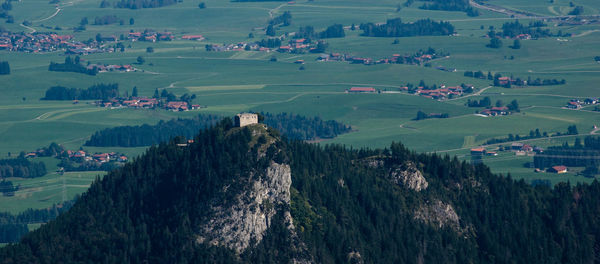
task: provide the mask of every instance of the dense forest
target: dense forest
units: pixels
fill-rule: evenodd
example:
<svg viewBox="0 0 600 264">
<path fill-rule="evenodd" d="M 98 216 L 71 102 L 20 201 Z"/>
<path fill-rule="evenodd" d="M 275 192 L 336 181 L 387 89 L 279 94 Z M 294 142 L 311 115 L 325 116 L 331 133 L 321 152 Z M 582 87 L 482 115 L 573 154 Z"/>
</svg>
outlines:
<svg viewBox="0 0 600 264">
<path fill-rule="evenodd" d="M 162 120 L 155 125 L 150 125 L 146 124 L 139 126 L 123 126 L 105 129 L 94 133 L 88 141 L 83 145 L 88 146 L 99 146 L 106 147 L 110 146 L 129 147 L 149 146 L 155 144 L 167 141 L 173 137 L 180 136 L 191 139 L 197 134 L 199 130 L 209 127 L 215 124 L 222 117 L 211 115 L 199 115 L 190 119 L 185 119 L 179 118 L 166 121 Z"/>
<path fill-rule="evenodd" d="M 90 146 L 106 147 L 111 146 L 128 147 L 149 146 L 153 144 L 157 144 L 178 136 L 191 139 L 200 130 L 213 125 L 223 118 L 219 116 L 209 115 L 200 115 L 191 119 L 174 119 L 167 121 L 159 121 L 157 125 L 125 126 L 105 129 L 97 132 L 84 144 Z M 264 123 L 277 129 L 291 139 L 306 140 L 333 138 L 341 134 L 346 133 L 351 131 L 351 127 L 332 120 L 325 121 L 318 117 L 309 118 L 298 115 L 283 113 L 275 115 L 268 113 L 263 113 Z"/>
<path fill-rule="evenodd" d="M 479 15 L 478 10 L 470 6 L 469 0 L 424 0 L 425 4 L 420 7 L 421 9 L 434 10 L 457 11 L 461 11 L 466 12 L 468 16 L 474 17 Z"/>
<path fill-rule="evenodd" d="M 6 61 L 0 61 L 0 75 L 9 75 L 10 73 L 10 66 L 8 62 Z"/>
<path fill-rule="evenodd" d="M 45 96 L 42 100 L 107 100 L 111 98 L 115 98 L 119 96 L 118 84 L 104 84 L 100 83 L 92 86 L 86 89 L 76 88 L 70 88 L 59 86 L 55 86 L 51 87 L 46 91 Z"/>
<path fill-rule="evenodd" d="M 0 263 L 53 263 L 57 262 L 130 263 L 289 263 L 299 258 L 308 258 L 318 263 L 594 263 L 600 244 L 600 182 L 572 186 L 564 182 L 551 188 L 544 184 L 534 186 L 510 178 L 492 174 L 483 164 L 472 165 L 448 156 L 414 153 L 397 142 L 384 150 L 350 149 L 336 145 L 315 145 L 297 141 L 275 140 L 261 156 L 261 147 L 250 128 L 232 129 L 232 119 L 225 119 L 215 127 L 202 131 L 188 147 L 178 147 L 175 140 L 152 147 L 140 158 L 94 183 L 69 211 L 24 237 L 20 242 L 0 249 Z M 291 165 L 291 200 L 287 208 L 276 207 L 268 229 L 260 242 L 241 252 L 197 242 L 197 235 L 214 202 L 232 203 L 236 193 L 243 193 L 255 172 L 264 170 L 272 161 Z M 410 164 L 420 171 L 430 184 L 426 191 L 417 191 L 392 183 L 389 172 Z M 457 214 L 454 224 L 427 223 L 429 218 L 419 218 L 414 214 L 433 207 L 437 204 Z M 290 245 L 295 240 L 286 226 L 282 209 L 290 211 L 300 244 Z M 276 137 L 276 131 L 269 131 L 271 136 Z"/>
<path fill-rule="evenodd" d="M 14 159 L 0 159 L 0 179 L 4 179 L 9 177 L 30 178 L 40 177 L 45 175 L 47 173 L 45 165 L 43 162 L 39 162 L 35 163 L 30 161 L 22 155 Z"/>
<path fill-rule="evenodd" d="M 179 1 L 175 0 L 121 0 L 115 3 L 112 5 L 116 8 L 138 9 L 147 8 L 157 8 L 176 4 Z M 102 3 L 101 6 L 102 8 Z"/>
<path fill-rule="evenodd" d="M 80 65 L 80 60 L 79 56 L 76 56 L 74 60 L 69 56 L 67 56 L 64 63 L 59 63 L 51 62 L 48 69 L 49 71 L 66 72 L 70 72 L 81 73 L 89 75 L 96 75 L 99 71 L 95 68 L 89 69 L 85 66 L 81 64 Z"/>
<path fill-rule="evenodd" d="M 0 243 L 14 243 L 19 241 L 21 237 L 27 234 L 29 231 L 27 224 L 45 223 L 55 218 L 60 214 L 67 211 L 74 203 L 74 201 L 67 201 L 57 206 L 58 205 L 54 205 L 50 208 L 44 209 L 29 209 L 17 215 L 15 215 L 8 213 L 0 213 Z"/>
<path fill-rule="evenodd" d="M 264 117 L 264 123 L 269 126 L 275 128 L 290 139 L 299 140 L 329 139 L 351 131 L 351 127 L 338 122 L 334 120 L 328 120 L 326 121 L 317 116 L 313 117 L 307 117 L 295 114 L 281 113 L 275 115 L 270 113 L 261 113 Z"/>
<path fill-rule="evenodd" d="M 587 136 L 582 142 L 578 137 L 572 146 L 565 142 L 565 144 L 561 146 L 548 147 L 542 154 L 534 156 L 534 165 L 538 168 L 546 168 L 559 165 L 578 167 L 585 167 L 589 170 L 594 170 L 597 172 L 600 165 L 600 137 Z"/>
<path fill-rule="evenodd" d="M 384 24 L 378 25 L 373 23 L 361 24 L 359 29 L 363 30 L 363 35 L 373 37 L 401 37 L 424 36 L 442 36 L 454 34 L 454 26 L 448 22 L 441 21 L 437 22 L 430 19 L 423 19 L 416 21 L 413 23 L 403 23 L 399 17 L 394 19 L 390 19 Z"/>
</svg>

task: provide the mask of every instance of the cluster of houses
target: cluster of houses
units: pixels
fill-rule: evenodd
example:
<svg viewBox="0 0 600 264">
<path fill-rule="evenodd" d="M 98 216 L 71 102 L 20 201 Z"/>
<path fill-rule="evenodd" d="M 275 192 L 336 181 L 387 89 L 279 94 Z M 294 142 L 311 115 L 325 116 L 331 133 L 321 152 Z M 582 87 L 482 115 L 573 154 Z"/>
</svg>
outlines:
<svg viewBox="0 0 600 264">
<path fill-rule="evenodd" d="M 97 64 L 90 64 L 85 67 L 90 70 L 96 69 L 99 72 L 133 72 L 138 70 L 131 65 L 125 64 L 127 65 L 117 65 Z"/>
<path fill-rule="evenodd" d="M 95 104 L 101 107 L 120 108 L 131 108 L 148 109 L 161 108 L 172 111 L 181 111 L 196 110 L 202 108 L 206 108 L 206 106 L 202 106 L 197 104 L 188 104 L 188 102 L 182 101 L 170 101 L 165 103 L 160 100 L 155 98 L 139 97 L 132 97 L 130 98 L 113 98 L 109 100 L 105 101 L 96 101 Z"/>
<path fill-rule="evenodd" d="M 91 162 L 104 163 L 112 161 L 127 162 L 128 160 L 127 156 L 115 152 L 105 153 L 98 153 L 92 154 L 87 152 L 83 150 L 73 151 L 69 150 L 65 150 L 55 157 L 67 157 L 71 161 L 79 163 L 87 162 Z M 44 156 L 44 150 L 40 149 L 33 152 L 26 153 L 25 156 L 27 158 L 34 158 L 40 156 Z"/>
<path fill-rule="evenodd" d="M 419 87 L 415 90 L 415 94 L 424 97 L 432 99 L 441 100 L 463 96 L 464 92 L 464 88 L 461 86 L 446 86 L 442 84 L 436 89 L 426 89 L 423 87 Z M 400 90 L 404 91 L 408 91 L 409 87 L 401 87 Z M 466 85 L 466 86 L 474 89 L 474 85 Z"/>
<path fill-rule="evenodd" d="M 374 65 L 379 64 L 422 64 L 439 57 L 435 54 L 426 54 L 406 55 L 394 54 L 390 57 L 377 60 L 371 58 L 363 57 L 358 57 L 345 54 L 337 53 L 330 53 L 328 54 L 321 54 L 317 59 L 317 60 L 326 62 L 331 61 L 345 61 L 349 62 L 353 64 Z M 282 47 L 285 47 L 286 49 L 290 49 L 290 46 L 283 46 L 278 49 L 281 51 Z"/>
<path fill-rule="evenodd" d="M 259 46 L 257 43 L 252 43 L 238 42 L 240 43 L 232 44 L 225 44 L 221 45 L 213 44 L 207 44 L 206 46 L 206 50 L 209 51 L 215 51 L 219 52 L 230 51 L 244 51 L 242 50 L 251 51 L 260 51 L 269 52 L 273 50 L 273 49 L 268 48 Z"/>
<path fill-rule="evenodd" d="M 497 149 L 507 151 L 514 152 L 516 156 L 532 156 L 536 154 L 540 154 L 544 152 L 543 148 L 526 144 L 520 142 L 516 142 L 506 147 L 500 147 Z M 471 156 L 496 156 L 499 154 L 494 151 L 488 151 L 483 147 L 471 148 Z"/>
<path fill-rule="evenodd" d="M 579 109 L 583 107 L 583 105 L 594 105 L 600 103 L 598 98 L 587 98 L 583 100 L 577 99 L 572 99 L 567 103 L 566 107 L 570 109 Z"/>
<path fill-rule="evenodd" d="M 480 115 L 489 116 L 498 116 L 507 115 L 511 114 L 511 113 L 508 108 L 509 107 L 503 106 L 499 107 L 493 107 L 486 109 L 483 110 L 479 112 Z"/>
<path fill-rule="evenodd" d="M 16 51 L 21 52 L 29 52 L 33 53 L 40 52 L 50 52 L 71 47 L 82 43 L 73 42 L 73 36 L 69 35 L 59 35 L 51 33 L 22 33 L 0 32 L 0 50 Z"/>
<path fill-rule="evenodd" d="M 77 163 L 90 162 L 104 163 L 112 161 L 127 162 L 128 158 L 124 155 L 113 152 L 107 153 L 98 153 L 92 154 L 88 153 L 83 150 L 75 151 L 67 150 L 68 157 L 70 161 L 77 162 Z"/>
<path fill-rule="evenodd" d="M 129 32 L 129 33 L 127 37 L 130 41 L 144 41 L 149 42 L 166 41 L 170 41 L 174 39 L 174 35 L 170 32 L 159 32 L 152 30 L 146 30 L 142 32 Z M 116 42 L 116 38 L 115 36 L 115 40 Z"/>
<path fill-rule="evenodd" d="M 401 92 L 413 93 L 420 96 L 431 99 L 442 100 L 461 96 L 464 94 L 464 90 L 463 86 L 449 86 L 441 85 L 436 89 L 427 89 L 424 87 L 417 87 L 416 90 L 409 90 L 409 86 L 398 87 Z M 379 91 L 372 87 L 351 87 L 350 89 L 346 89 L 344 93 L 375 93 Z M 474 89 L 474 85 L 467 85 L 465 86 Z M 383 93 L 395 93 L 393 92 L 387 92 L 387 91 Z"/>
</svg>

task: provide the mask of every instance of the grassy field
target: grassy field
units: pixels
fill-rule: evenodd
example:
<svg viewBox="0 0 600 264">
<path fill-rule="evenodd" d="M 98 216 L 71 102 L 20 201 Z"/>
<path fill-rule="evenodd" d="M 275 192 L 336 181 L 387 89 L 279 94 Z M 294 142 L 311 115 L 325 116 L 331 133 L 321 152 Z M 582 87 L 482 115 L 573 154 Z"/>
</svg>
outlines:
<svg viewBox="0 0 600 264">
<path fill-rule="evenodd" d="M 131 64 L 139 55 L 145 58 L 146 64 L 134 66 L 141 71 L 129 73 L 101 73 L 95 76 L 47 71 L 48 63 L 65 60 L 63 53 L 29 54 L 0 51 L 0 60 L 10 61 L 12 74 L 0 77 L 0 157 L 6 157 L 9 152 L 31 151 L 55 141 L 70 149 L 78 149 L 96 130 L 123 125 L 153 124 L 161 120 L 207 113 L 230 115 L 244 111 L 289 112 L 337 120 L 353 126 L 356 131 L 325 142 L 358 147 L 386 147 L 393 141 L 400 141 L 416 151 L 446 153 L 465 158 L 470 148 L 483 144 L 490 138 L 503 137 L 510 133 L 524 135 L 537 128 L 548 133 L 565 132 L 569 125 L 576 125 L 582 135 L 589 133 L 594 125 L 600 125 L 600 112 L 562 109 L 569 99 L 599 96 L 598 77 L 600 66 L 592 57 L 600 55 L 600 29 L 599 25 L 563 26 L 549 23 L 548 28 L 553 32 L 573 33 L 574 37 L 559 39 L 523 40 L 521 50 L 510 49 L 513 40 L 505 40 L 502 49 L 485 48 L 490 39 L 482 37 L 491 25 L 498 28 L 512 19 L 501 14 L 482 10 L 480 17 L 469 17 L 461 12 L 419 10 L 421 1 L 397 11 L 398 1 L 323 0 L 315 1 L 245 3 L 206 0 L 207 9 L 198 9 L 198 2 L 188 1 L 162 8 L 135 10 L 99 7 L 100 0 L 63 2 L 56 6 L 41 0 L 13 2 L 14 24 L 0 23 L 3 28 L 13 31 L 55 31 L 61 34 L 74 34 L 79 41 L 94 38 L 97 34 L 117 36 L 146 29 L 173 32 L 177 38 L 184 34 L 203 34 L 207 39 L 201 42 L 176 39 L 170 42 L 125 42 L 126 52 L 89 55 L 81 58 L 92 63 Z M 318 32 L 335 23 L 346 25 L 383 21 L 400 16 L 405 22 L 426 18 L 449 21 L 456 27 L 457 35 L 449 36 L 398 38 L 372 38 L 360 36 L 360 30 L 346 30 L 346 38 L 328 39 L 329 51 L 380 59 L 396 53 L 411 54 L 429 47 L 449 53 L 449 57 L 431 61 L 432 67 L 409 65 L 355 65 L 344 62 L 317 62 L 317 54 L 288 54 L 244 51 L 234 52 L 206 52 L 203 45 L 255 41 L 266 37 L 263 29 L 270 18 L 289 10 L 293 17 L 291 26 L 277 28 L 277 34 L 297 31 L 300 26 L 313 25 Z M 177 113 L 160 110 L 108 109 L 98 108 L 85 101 L 75 104 L 71 102 L 41 101 L 46 89 L 55 85 L 84 88 L 100 82 L 118 83 L 122 94 L 136 86 L 142 95 L 151 96 L 156 89 L 167 89 L 175 94 L 194 93 L 197 97 L 194 102 L 208 107 L 202 110 Z M 0 197 L 0 211 L 17 212 L 29 207 L 42 208 L 62 200 L 64 178 L 68 199 L 83 191 L 99 173 L 68 173 L 62 176 L 52 173 L 40 179 L 10 179 L 25 187 L 14 197 Z M 421 79 L 430 84 L 473 84 L 478 90 L 486 88 L 481 94 L 442 102 L 406 94 L 347 94 L 343 91 L 353 86 L 368 86 L 390 91 L 409 83 L 417 84 Z M 530 157 L 505 155 L 484 160 L 496 172 L 527 180 L 543 178 L 554 182 L 565 180 L 576 182 L 590 180 L 572 175 L 542 175 L 522 166 Z M 489 88 L 491 81 L 463 77 L 464 71 L 489 71 L 507 76 L 566 79 L 566 85 L 520 88 Z M 569 0 L 544 1 L 490 0 L 489 3 L 549 16 L 564 15 L 570 11 Z M 472 115 L 481 108 L 465 107 L 468 99 L 480 99 L 485 96 L 508 103 L 516 98 L 523 111 L 510 116 L 487 118 Z M 124 20 L 124 25 L 92 25 L 95 17 L 114 15 Z M 90 151 L 117 151 L 133 157 L 143 152 L 145 148 L 85 148 Z M 449 119 L 412 120 L 418 111 L 450 114 Z M 585 14 L 599 14 L 600 4 L 593 0 L 581 0 L 573 3 L 584 6 Z M 92 23 L 82 32 L 72 32 L 84 16 Z M 573 137 L 535 143 L 543 145 L 558 144 Z M 438 71 L 435 66 L 457 68 L 456 72 Z M 304 71 L 294 62 L 300 59 L 305 60 Z M 32 22 L 31 29 L 20 26 L 23 21 Z M 56 166 L 56 160 L 47 160 L 48 167 Z M 145 53 L 147 47 L 154 47 L 154 53 Z M 248 33 L 254 33 L 255 39 L 248 39 Z M 130 17 L 136 22 L 130 25 Z M 269 61 L 276 56 L 277 62 Z"/>
</svg>

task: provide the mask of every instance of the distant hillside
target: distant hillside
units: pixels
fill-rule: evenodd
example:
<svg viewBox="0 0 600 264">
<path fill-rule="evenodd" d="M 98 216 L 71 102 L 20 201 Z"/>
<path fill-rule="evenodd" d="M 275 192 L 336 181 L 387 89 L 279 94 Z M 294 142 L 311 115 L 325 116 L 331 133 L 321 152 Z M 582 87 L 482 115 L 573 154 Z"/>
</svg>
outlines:
<svg viewBox="0 0 600 264">
<path fill-rule="evenodd" d="M 523 182 L 492 174 L 483 164 L 475 166 L 444 156 L 414 153 L 395 142 L 386 150 L 350 149 L 335 145 L 323 146 L 283 140 L 271 129 L 258 124 L 234 129 L 232 119 L 226 118 L 214 127 L 200 132 L 194 143 L 184 147 L 178 146 L 179 139 L 152 147 L 141 157 L 95 182 L 70 210 L 27 236 L 19 243 L 0 249 L 0 263 L 332 263 L 594 263 L 600 247 L 600 183 L 574 186 L 559 184 L 553 190 L 546 186 L 533 187 Z"/>
</svg>

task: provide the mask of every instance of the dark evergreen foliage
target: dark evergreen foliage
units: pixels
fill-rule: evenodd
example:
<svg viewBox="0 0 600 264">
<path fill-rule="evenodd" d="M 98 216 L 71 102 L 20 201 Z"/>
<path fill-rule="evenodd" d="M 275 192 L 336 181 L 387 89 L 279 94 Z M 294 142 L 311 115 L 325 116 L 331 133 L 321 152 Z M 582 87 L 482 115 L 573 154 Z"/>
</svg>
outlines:
<svg viewBox="0 0 600 264">
<path fill-rule="evenodd" d="M 117 8 L 140 9 L 143 8 L 157 8 L 176 4 L 179 1 L 175 0 L 121 0 L 119 1 L 114 3 L 114 7 Z"/>
<path fill-rule="evenodd" d="M 0 75 L 9 75 L 10 73 L 10 66 L 8 62 L 6 61 L 0 61 Z"/>
<path fill-rule="evenodd" d="M 178 140 L 152 147 L 142 157 L 95 182 L 68 212 L 24 237 L 21 242 L 0 249 L 0 263 L 233 263 L 290 263 L 295 256 L 281 215 L 274 216 L 272 226 L 259 244 L 238 256 L 230 250 L 197 243 L 195 235 L 211 206 L 211 201 L 229 201 L 242 190 L 253 172 L 264 170 L 271 160 L 289 163 L 292 170 L 292 199 L 290 207 L 297 233 L 316 263 L 347 263 L 350 252 L 359 252 L 364 263 L 594 263 L 600 243 L 600 183 L 576 185 L 559 184 L 552 189 L 544 184 L 533 186 L 513 179 L 492 174 L 484 165 L 472 165 L 447 156 L 413 153 L 397 142 L 386 150 L 350 149 L 336 145 L 321 146 L 295 141 L 277 141 L 263 158 L 259 158 L 255 146 L 250 145 L 252 134 L 249 128 L 233 128 L 232 119 L 226 119 L 213 128 L 201 132 L 189 147 L 177 147 Z M 460 218 L 460 229 L 440 228 L 415 220 L 413 214 L 421 205 L 438 199 L 453 205 Z M 389 169 L 407 162 L 415 163 L 430 183 L 427 191 L 415 192 L 389 183 Z M 382 161 L 381 165 L 372 166 L 374 160 Z"/>
<path fill-rule="evenodd" d="M 74 201 L 68 201 L 58 205 L 54 205 L 50 208 L 44 209 L 29 209 L 17 215 L 6 213 L 0 213 L 0 243 L 14 243 L 19 241 L 21 237 L 25 235 L 29 232 L 27 224 L 34 224 L 45 223 L 55 218 L 60 214 L 67 211 L 74 203 Z"/>
<path fill-rule="evenodd" d="M 90 87 L 86 89 L 70 88 L 59 86 L 50 87 L 46 92 L 45 97 L 41 100 L 107 100 L 113 98 L 119 97 L 118 84 L 114 84 L 97 84 Z"/>
<path fill-rule="evenodd" d="M 200 115 L 191 119 L 174 119 L 167 121 L 161 121 L 157 124 L 152 126 L 147 124 L 139 126 L 124 126 L 105 129 L 97 132 L 84 144 L 87 146 L 98 146 L 106 147 L 110 146 L 129 147 L 147 146 L 167 141 L 172 138 L 178 136 L 186 138 L 192 138 L 200 130 L 211 126 L 221 119 L 221 117 L 212 115 Z M 332 120 L 325 121 L 318 117 L 309 118 L 298 115 L 283 113 L 275 115 L 268 113 L 263 113 L 265 118 L 264 123 L 279 130 L 289 138 L 301 140 L 310 140 L 318 138 L 332 138 L 344 133 L 350 132 L 351 127 L 345 125 Z"/>
<path fill-rule="evenodd" d="M 466 12 L 468 16 L 474 17 L 479 15 L 478 10 L 470 6 L 469 0 L 425 0 L 426 3 L 419 8 L 423 9 L 434 10 L 457 11 L 461 11 Z"/>
<path fill-rule="evenodd" d="M 339 24 L 335 24 L 331 26 L 330 26 L 324 31 L 319 33 L 319 37 L 322 38 L 341 38 L 345 37 L 345 34 L 343 25 Z"/>
<path fill-rule="evenodd" d="M 447 22 L 442 21 L 436 22 L 430 19 L 424 19 L 418 20 L 413 23 L 403 23 L 400 18 L 386 20 L 386 24 L 377 25 L 373 23 L 361 24 L 359 29 L 363 30 L 363 35 L 373 37 L 400 37 L 423 36 L 444 36 L 454 34 L 454 26 Z"/>
<path fill-rule="evenodd" d="M 43 162 L 39 162 L 35 163 L 30 161 L 22 155 L 17 158 L 13 159 L 0 159 L 0 179 L 4 179 L 9 177 L 32 178 L 44 176 L 47 173 L 45 165 Z"/>
<path fill-rule="evenodd" d="M 59 63 L 51 62 L 48 69 L 49 71 L 66 72 L 70 72 L 81 73 L 89 75 L 95 75 L 99 72 L 96 68 L 90 69 L 81 64 L 78 55 L 74 60 L 69 56 L 67 56 L 64 63 Z"/>
</svg>

